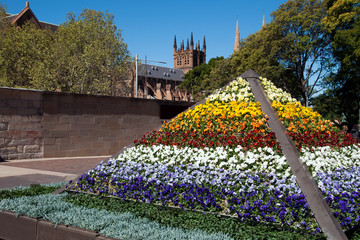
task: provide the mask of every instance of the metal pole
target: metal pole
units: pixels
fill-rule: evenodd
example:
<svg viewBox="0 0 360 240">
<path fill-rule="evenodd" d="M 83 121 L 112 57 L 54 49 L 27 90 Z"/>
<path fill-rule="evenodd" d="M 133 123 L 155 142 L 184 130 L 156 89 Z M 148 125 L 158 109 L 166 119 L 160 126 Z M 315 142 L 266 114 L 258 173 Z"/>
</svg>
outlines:
<svg viewBox="0 0 360 240">
<path fill-rule="evenodd" d="M 144 94 L 145 98 L 148 98 L 148 94 L 147 81 L 147 55 L 145 55 L 145 77 L 144 90 Z"/>
<path fill-rule="evenodd" d="M 249 70 L 240 76 L 245 78 L 249 83 L 256 100 L 260 102 L 262 111 L 267 115 L 269 119 L 268 122 L 277 139 L 280 143 L 281 148 L 290 166 L 291 170 L 296 177 L 296 180 L 308 203 L 321 229 L 327 237 L 328 239 L 335 240 L 346 240 L 347 238 L 338 221 L 336 220 L 315 181 L 311 176 L 306 167 L 302 165 L 299 159 L 299 154 L 292 140 L 287 133 L 285 128 L 275 113 L 263 91 L 263 90 L 258 80 L 259 76 L 253 70 Z"/>
<path fill-rule="evenodd" d="M 147 56 L 145 56 L 145 78 L 144 91 L 143 98 L 146 97 L 147 97 L 147 84 L 146 86 L 147 80 L 147 62 L 155 62 L 165 64 L 167 63 L 162 61 L 147 60 Z M 138 54 L 137 53 L 135 58 L 136 64 L 136 92 L 135 97 L 138 98 L 138 81 L 139 83 L 138 76 L 138 61 L 143 60 L 138 58 Z"/>
<path fill-rule="evenodd" d="M 136 59 L 135 57 L 136 65 L 136 85 L 135 90 L 136 88 L 136 94 L 135 95 L 137 99 L 138 97 L 138 54 L 136 54 Z"/>
</svg>

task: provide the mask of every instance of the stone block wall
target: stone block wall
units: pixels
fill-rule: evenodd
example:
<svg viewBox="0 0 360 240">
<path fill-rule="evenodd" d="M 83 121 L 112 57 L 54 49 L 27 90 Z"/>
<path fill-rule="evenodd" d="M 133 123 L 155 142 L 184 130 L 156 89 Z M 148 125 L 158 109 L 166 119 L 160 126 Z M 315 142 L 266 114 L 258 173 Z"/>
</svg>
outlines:
<svg viewBox="0 0 360 240">
<path fill-rule="evenodd" d="M 44 113 L 43 118 L 44 130 L 44 157 L 100 155 L 112 155 L 119 151 L 124 147 L 132 143 L 134 139 L 139 138 L 151 129 L 161 126 L 159 101 L 126 98 L 63 94 L 44 94 Z"/>
<path fill-rule="evenodd" d="M 69 157 L 82 156 L 111 155 L 116 153 L 152 129 L 160 127 L 162 121 L 171 118 L 192 105 L 192 103 L 116 97 L 112 97 L 72 94 L 44 92 L 38 91 L 0 88 L 0 159 L 16 159 L 50 157 Z"/>
<path fill-rule="evenodd" d="M 34 91 L 21 90 L 2 88 L 0 91 L 0 160 L 5 159 L 16 159 L 20 156 L 23 158 L 36 158 L 43 157 L 43 137 L 42 114 L 42 92 Z"/>
</svg>

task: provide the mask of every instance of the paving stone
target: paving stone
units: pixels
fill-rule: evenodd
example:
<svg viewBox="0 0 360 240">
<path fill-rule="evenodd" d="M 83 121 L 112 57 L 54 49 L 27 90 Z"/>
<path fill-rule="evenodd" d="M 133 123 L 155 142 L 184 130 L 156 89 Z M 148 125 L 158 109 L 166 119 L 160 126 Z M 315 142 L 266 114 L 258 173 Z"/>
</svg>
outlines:
<svg viewBox="0 0 360 240">
<path fill-rule="evenodd" d="M 16 171 L 18 167 L 18 172 L 7 174 L 9 173 L 0 171 L 0 188 L 11 188 L 17 186 L 28 186 L 31 184 L 46 184 L 48 183 L 66 181 L 84 173 L 98 165 L 103 160 L 107 160 L 109 156 L 102 156 L 100 157 L 93 157 L 71 158 L 45 159 L 40 159 L 18 160 L 0 162 L 0 170 L 2 166 L 16 167 L 11 171 Z M 42 174 L 41 171 L 47 171 Z M 27 173 L 26 169 L 30 169 Z M 54 175 L 51 175 L 53 171 Z M 24 172 L 29 174 L 24 174 Z"/>
<path fill-rule="evenodd" d="M 46 184 L 56 182 L 61 182 L 65 180 L 65 178 L 63 177 L 49 175 L 39 174 L 31 174 L 27 175 L 17 176 L 4 177 L 0 177 L 0 189 L 8 188 L 12 188 L 18 186 L 29 186 L 32 184 Z"/>
</svg>

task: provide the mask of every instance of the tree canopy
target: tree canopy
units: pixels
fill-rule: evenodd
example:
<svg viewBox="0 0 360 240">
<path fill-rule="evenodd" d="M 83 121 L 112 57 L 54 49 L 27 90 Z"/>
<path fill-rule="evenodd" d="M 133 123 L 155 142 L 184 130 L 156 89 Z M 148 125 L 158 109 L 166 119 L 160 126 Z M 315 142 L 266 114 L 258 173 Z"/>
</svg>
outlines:
<svg viewBox="0 0 360 240">
<path fill-rule="evenodd" d="M 5 4 L 0 3 L 0 31 L 2 31 L 5 27 L 9 25 L 8 22 L 5 17 L 6 17 L 7 8 Z"/>
<path fill-rule="evenodd" d="M 358 123 L 359 119 L 360 85 L 359 86 L 360 72 L 360 4 L 358 0 L 344 0 L 338 1 L 330 0 L 326 0 L 325 3 L 327 11 L 327 15 L 323 18 L 322 22 L 326 27 L 328 31 L 331 35 L 333 55 L 337 61 L 337 67 L 333 73 L 327 80 L 328 87 L 330 87 L 338 100 L 337 106 L 344 115 L 349 126 L 349 129 L 353 125 Z"/>
<path fill-rule="evenodd" d="M 36 87 L 33 84 L 33 77 L 36 67 L 39 63 L 46 62 L 48 57 L 51 52 L 51 47 L 54 36 L 50 30 L 40 30 L 31 24 L 27 23 L 20 28 L 14 26 L 6 28 L 6 30 L 2 32 L 2 36 L 0 39 L 0 86 L 30 88 Z"/>
<path fill-rule="evenodd" d="M 121 33 L 114 24 L 114 18 L 112 14 L 86 9 L 77 17 L 71 13 L 67 16 L 67 21 L 59 27 L 55 33 L 47 29 L 39 29 L 29 23 L 20 28 L 12 26 L 2 31 L 3 36 L 0 40 L 0 86 L 32 88 L 43 90 L 77 93 L 113 95 L 115 87 L 122 78 L 126 71 L 124 60 L 130 59 L 127 46 L 124 42 Z"/>
<path fill-rule="evenodd" d="M 241 42 L 240 50 L 236 52 L 231 56 L 218 62 L 211 68 L 209 77 L 196 79 L 203 83 L 197 85 L 202 87 L 201 91 L 208 90 L 213 90 L 222 86 L 229 80 L 237 75 L 239 75 L 249 69 L 253 69 L 257 73 L 270 79 L 279 87 L 283 88 L 307 106 L 311 95 L 316 92 L 316 87 L 328 72 L 330 45 L 329 37 L 324 27 L 321 23 L 321 19 L 325 16 L 326 12 L 325 6 L 321 0 L 292 0 L 281 5 L 277 10 L 272 13 L 272 21 L 256 33 L 249 35 L 246 39 Z M 185 77 L 186 79 L 194 74 L 190 72 Z M 196 68 L 197 75 L 202 75 Z M 207 68 L 206 72 L 210 72 Z"/>
<path fill-rule="evenodd" d="M 276 11 L 271 14 L 273 18 L 268 27 L 272 29 L 276 37 L 272 41 L 276 48 L 276 56 L 279 62 L 289 69 L 293 71 L 296 77 L 296 83 L 301 89 L 302 103 L 308 107 L 309 99 L 315 92 L 315 88 L 319 83 L 328 73 L 331 54 L 330 53 L 331 48 L 330 39 L 321 21 L 326 16 L 326 10 L 323 1 L 319 0 L 291 0 L 281 5 Z"/>
<path fill-rule="evenodd" d="M 242 43 L 241 50 L 234 53 L 231 57 L 232 63 L 236 70 L 236 76 L 241 74 L 249 69 L 252 69 L 259 74 L 272 80 L 277 87 L 280 87 L 290 93 L 294 97 L 301 99 L 301 91 L 298 85 L 294 84 L 295 80 L 295 76 L 293 72 L 288 69 L 278 60 L 276 56 L 278 45 L 274 44 L 275 34 L 272 30 L 273 29 L 266 26 L 259 31 L 248 36 Z"/>
<path fill-rule="evenodd" d="M 206 79 L 207 79 L 211 76 L 211 72 L 218 62 L 222 61 L 225 57 L 217 57 L 209 60 L 210 61 L 206 64 L 200 64 L 202 65 L 196 67 L 192 70 L 185 74 L 185 78 L 180 87 L 184 89 L 187 89 L 188 92 L 192 94 L 192 95 L 195 100 L 200 100 L 203 96 L 207 95 L 203 92 L 210 88 L 207 86 Z"/>
</svg>

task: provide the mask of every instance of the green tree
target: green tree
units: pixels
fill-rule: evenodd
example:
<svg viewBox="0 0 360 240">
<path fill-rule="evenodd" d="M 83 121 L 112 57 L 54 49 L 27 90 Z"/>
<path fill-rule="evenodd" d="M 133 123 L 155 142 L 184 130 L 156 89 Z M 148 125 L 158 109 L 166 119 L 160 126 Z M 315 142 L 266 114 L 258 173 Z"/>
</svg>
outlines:
<svg viewBox="0 0 360 240">
<path fill-rule="evenodd" d="M 322 22 L 324 23 L 328 30 L 335 34 L 337 30 L 347 30 L 351 29 L 356 25 L 356 21 L 359 18 L 360 4 L 358 0 L 324 0 L 325 5 L 327 10 L 327 15 L 323 18 Z"/>
<path fill-rule="evenodd" d="M 124 86 L 124 76 L 128 73 L 123 60 L 129 60 L 129 53 L 121 35 L 121 31 L 117 29 L 113 22 L 114 18 L 112 14 L 85 9 L 77 19 L 74 14 L 69 14 L 67 22 L 61 25 L 55 33 L 47 29 L 39 29 L 30 23 L 27 23 L 20 28 L 15 26 L 6 27 L 1 30 L 0 47 L 0 86 L 31 88 L 42 90 L 92 94 L 114 95 L 116 87 L 119 86 L 131 88 L 131 86 Z M 122 90 L 121 92 L 130 92 Z"/>
<path fill-rule="evenodd" d="M 227 58 L 216 62 L 216 63 L 211 69 L 210 73 L 207 78 L 205 78 L 202 84 L 206 95 L 208 95 L 213 92 L 213 91 L 222 87 L 235 78 L 235 67 L 232 65 L 231 58 Z"/>
<path fill-rule="evenodd" d="M 332 37 L 333 54 L 336 59 L 338 64 L 337 71 L 332 74 L 327 83 L 335 93 L 335 95 L 338 99 L 338 106 L 339 108 L 345 116 L 349 129 L 351 129 L 352 125 L 357 124 L 359 120 L 360 84 L 359 86 L 360 72 L 360 4 L 358 0 L 343 0 L 339 1 L 327 0 L 325 2 L 327 13 L 322 22 L 327 28 Z"/>
<path fill-rule="evenodd" d="M 210 77 L 211 72 L 212 68 L 214 68 L 218 62 L 223 60 L 225 58 L 221 57 L 217 57 L 209 60 L 210 61 L 206 64 L 200 64 L 202 65 L 196 67 L 185 74 L 184 78 L 185 78 L 183 82 L 181 83 L 180 88 L 185 89 L 190 93 L 192 94 L 193 98 L 197 101 L 204 97 L 207 94 L 204 94 L 204 90 L 208 90 L 204 81 L 206 79 Z"/>
<path fill-rule="evenodd" d="M 330 52 L 331 48 L 330 39 L 324 26 L 320 21 L 326 16 L 326 9 L 324 3 L 320 0 L 290 0 L 283 4 L 275 11 L 271 14 L 273 19 L 268 26 L 274 37 L 271 41 L 272 47 L 275 47 L 276 52 L 274 56 L 276 56 L 280 64 L 293 71 L 296 77 L 296 83 L 301 90 L 302 101 L 305 106 L 308 106 L 309 99 L 316 91 L 316 87 L 328 73 L 331 56 Z"/>
<path fill-rule="evenodd" d="M 242 48 L 231 56 L 232 65 L 236 67 L 235 75 L 239 75 L 249 69 L 252 69 L 260 75 L 266 77 L 271 80 L 274 84 L 290 93 L 294 98 L 301 99 L 301 90 L 296 83 L 295 75 L 279 62 L 276 56 L 279 47 L 274 40 L 277 37 L 272 28 L 265 26 L 259 31 L 248 36 L 242 43 Z"/>
<path fill-rule="evenodd" d="M 48 60 L 37 67 L 39 77 L 45 73 L 46 78 L 42 78 L 38 77 L 38 82 L 33 85 L 45 86 L 51 90 L 55 88 L 61 91 L 67 92 L 93 94 L 102 94 L 109 95 L 113 94 L 119 72 L 124 71 L 123 65 L 123 61 L 129 59 L 129 53 L 121 35 L 121 31 L 117 29 L 113 22 L 114 18 L 112 14 L 108 13 L 105 14 L 99 11 L 85 9 L 77 19 L 74 14 L 68 14 L 68 20 L 60 26 L 55 36 L 55 42 L 53 45 L 53 51 Z"/>
<path fill-rule="evenodd" d="M 20 28 L 15 26 L 7 27 L 5 30 L 1 31 L 0 46 L 0 86 L 30 88 L 34 88 L 32 75 L 38 63 L 45 61 L 48 55 L 51 51 L 50 47 L 53 40 L 53 33 L 49 30 L 41 30 L 29 23 L 27 23 Z"/>
<path fill-rule="evenodd" d="M 7 7 L 4 3 L 3 5 L 0 1 L 0 35 L 2 31 L 8 26 L 9 26 L 9 22 L 6 18 Z"/>
<path fill-rule="evenodd" d="M 230 57 L 219 62 L 212 68 L 208 77 L 198 79 L 201 83 L 196 86 L 201 86 L 201 90 L 213 90 L 224 85 L 228 81 L 249 69 L 253 69 L 257 73 L 270 79 L 278 86 L 291 93 L 292 96 L 303 102 L 304 105 L 308 106 L 309 98 L 316 92 L 316 88 L 328 73 L 330 67 L 331 53 L 330 37 L 321 22 L 326 12 L 325 6 L 321 0 L 289 0 L 272 13 L 272 19 L 271 23 L 242 41 L 240 50 L 235 53 Z"/>
<path fill-rule="evenodd" d="M 341 127 L 342 115 L 342 110 L 338 108 L 339 104 L 339 99 L 335 96 L 335 92 L 334 92 L 329 89 L 328 90 L 321 94 L 315 97 L 311 98 L 311 103 L 313 106 L 313 110 L 317 112 L 322 115 L 325 119 L 329 119 L 340 127 Z"/>
<path fill-rule="evenodd" d="M 316 91 L 315 86 L 320 82 L 327 72 L 328 59 L 330 48 L 330 43 L 328 35 L 320 21 L 323 18 L 326 11 L 322 1 L 318 0 L 291 0 L 281 6 L 272 14 L 273 20 L 259 31 L 249 36 L 241 42 L 241 48 L 230 57 L 219 62 L 211 68 L 210 74 L 202 78 L 197 78 L 196 91 L 205 91 L 210 92 L 222 86 L 235 77 L 241 74 L 247 70 L 252 69 L 260 75 L 269 78 L 279 87 L 289 92 L 295 98 L 308 105 L 310 96 Z M 311 86 L 310 80 L 314 81 Z"/>
</svg>

